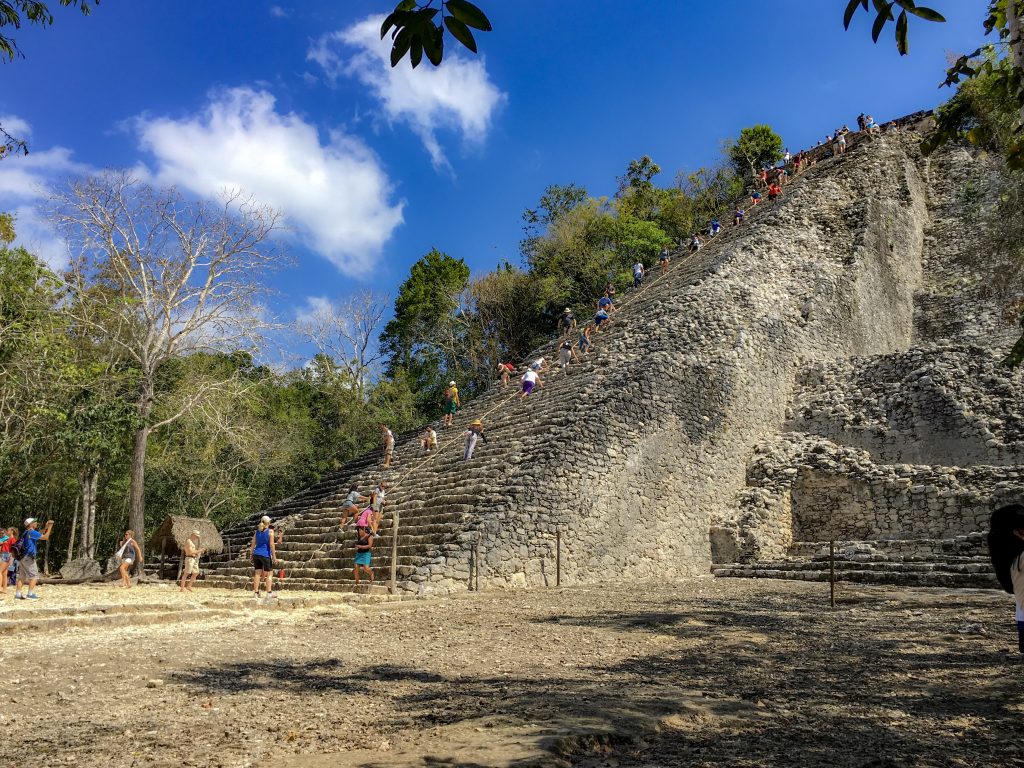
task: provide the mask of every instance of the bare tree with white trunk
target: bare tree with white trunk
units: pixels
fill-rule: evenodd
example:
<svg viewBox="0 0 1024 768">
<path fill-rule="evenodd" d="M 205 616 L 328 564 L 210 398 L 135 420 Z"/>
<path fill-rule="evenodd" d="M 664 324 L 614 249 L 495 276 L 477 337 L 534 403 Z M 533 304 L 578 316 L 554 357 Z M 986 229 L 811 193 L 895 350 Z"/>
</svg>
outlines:
<svg viewBox="0 0 1024 768">
<path fill-rule="evenodd" d="M 265 327 L 259 300 L 266 290 L 264 276 L 281 262 L 270 239 L 281 224 L 281 214 L 236 191 L 225 192 L 218 203 L 188 200 L 174 188 L 157 189 L 126 172 L 108 172 L 74 181 L 51 201 L 51 217 L 69 243 L 74 258 L 67 277 L 73 297 L 67 308 L 83 331 L 97 335 L 130 360 L 139 373 L 134 406 L 139 421 L 134 436 L 131 469 L 129 527 L 141 534 L 145 531 L 144 490 L 147 443 L 151 433 L 180 419 L 229 382 L 204 380 L 170 412 L 154 417 L 156 377 L 162 366 L 175 357 L 199 351 L 258 350 Z"/>
<path fill-rule="evenodd" d="M 389 305 L 389 297 L 365 291 L 353 295 L 335 303 L 324 301 L 316 302 L 311 312 L 303 314 L 297 322 L 299 332 L 312 341 L 321 353 L 331 359 L 336 367 L 346 375 L 360 396 L 364 395 L 373 376 L 379 369 L 383 356 L 378 343 L 381 327 L 381 321 Z"/>
</svg>

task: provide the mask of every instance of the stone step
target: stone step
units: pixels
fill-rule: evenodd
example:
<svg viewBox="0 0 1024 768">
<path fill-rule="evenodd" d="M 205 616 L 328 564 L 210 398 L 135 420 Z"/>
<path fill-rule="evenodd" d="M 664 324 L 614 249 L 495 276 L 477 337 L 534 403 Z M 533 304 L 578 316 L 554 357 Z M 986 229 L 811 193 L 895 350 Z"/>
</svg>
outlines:
<svg viewBox="0 0 1024 768">
<path fill-rule="evenodd" d="M 837 581 L 870 584 L 927 587 L 999 589 L 998 583 L 994 575 L 977 573 L 952 573 L 941 571 L 919 572 L 905 572 L 862 570 L 837 570 L 835 577 Z M 761 567 L 754 565 L 731 565 L 724 567 L 715 567 L 712 572 L 715 577 L 758 578 L 826 582 L 830 579 L 829 569 L 807 570 Z"/>
</svg>

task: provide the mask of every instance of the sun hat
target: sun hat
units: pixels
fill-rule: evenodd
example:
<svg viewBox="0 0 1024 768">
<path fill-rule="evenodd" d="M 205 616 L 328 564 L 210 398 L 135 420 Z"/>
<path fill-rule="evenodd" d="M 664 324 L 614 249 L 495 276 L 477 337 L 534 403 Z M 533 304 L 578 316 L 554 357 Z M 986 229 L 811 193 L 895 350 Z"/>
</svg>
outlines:
<svg viewBox="0 0 1024 768">
<path fill-rule="evenodd" d="M 480 419 L 475 419 L 471 424 L 471 426 L 482 426 L 482 420 Z"/>
<path fill-rule="evenodd" d="M 200 537 L 201 535 L 199 531 L 197 530 L 193 530 L 192 533 L 193 536 Z"/>
<path fill-rule="evenodd" d="M 454 380 L 449 382 L 449 386 L 453 386 L 452 387 L 456 386 L 456 382 Z"/>
<path fill-rule="evenodd" d="M 564 313 L 571 313 L 571 309 L 568 307 L 567 306 L 564 310 Z"/>
<path fill-rule="evenodd" d="M 261 517 L 261 522 L 270 524 L 271 520 L 270 516 L 266 515 L 265 515 Z"/>
</svg>

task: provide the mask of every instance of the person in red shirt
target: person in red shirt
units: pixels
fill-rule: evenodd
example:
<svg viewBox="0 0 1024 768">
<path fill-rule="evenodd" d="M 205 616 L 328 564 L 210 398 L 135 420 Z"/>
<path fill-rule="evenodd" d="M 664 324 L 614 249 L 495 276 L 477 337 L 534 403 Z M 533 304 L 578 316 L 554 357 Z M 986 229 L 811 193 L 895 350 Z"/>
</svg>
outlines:
<svg viewBox="0 0 1024 768">
<path fill-rule="evenodd" d="M 0 595 L 5 595 L 7 592 L 9 577 L 8 571 L 12 556 L 11 550 L 18 537 L 16 529 L 10 528 L 5 530 L 0 530 Z"/>
<path fill-rule="evenodd" d="M 776 198 L 782 194 L 782 190 L 780 186 L 776 183 L 772 183 L 768 189 L 768 196 L 769 202 L 773 202 Z"/>
<path fill-rule="evenodd" d="M 510 363 L 499 363 L 498 369 L 500 373 L 502 385 L 506 387 L 509 383 L 509 378 L 510 374 L 515 372 L 515 367 Z"/>
</svg>

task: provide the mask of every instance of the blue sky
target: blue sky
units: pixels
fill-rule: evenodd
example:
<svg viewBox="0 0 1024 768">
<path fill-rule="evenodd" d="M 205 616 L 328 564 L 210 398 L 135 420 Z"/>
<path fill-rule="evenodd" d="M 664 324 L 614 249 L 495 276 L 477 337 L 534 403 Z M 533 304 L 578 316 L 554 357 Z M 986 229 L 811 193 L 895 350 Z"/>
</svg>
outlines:
<svg viewBox="0 0 1024 768">
<path fill-rule="evenodd" d="M 226 184 L 238 185 L 283 210 L 294 230 L 286 240 L 296 265 L 272 276 L 274 313 L 287 320 L 314 303 L 366 288 L 394 294 L 412 262 L 433 246 L 464 259 L 479 273 L 505 258 L 517 263 L 522 209 L 535 203 L 546 184 L 576 182 L 595 195 L 610 195 L 629 160 L 648 153 L 665 169 L 661 181 L 718 160 L 722 141 L 755 121 L 772 124 L 792 150 L 812 144 L 863 110 L 882 120 L 936 105 L 950 94 L 939 89 L 948 53 L 973 50 L 982 40 L 981 3 L 931 0 L 948 18 L 947 24 L 911 23 L 911 55 L 898 57 L 889 26 L 878 46 L 870 43 L 868 15 L 861 13 L 848 33 L 841 28 L 844 0 L 776 0 L 769 2 L 480 0 L 496 30 L 478 37 L 482 55 L 450 54 L 437 72 L 425 63 L 415 72 L 391 73 L 375 40 L 373 16 L 389 11 L 389 0 L 227 3 L 191 0 L 169 3 L 105 0 L 88 19 L 60 7 L 52 29 L 22 29 L 16 37 L 27 58 L 0 66 L 0 117 L 29 136 L 33 154 L 0 162 L 0 209 L 17 211 L 26 241 L 59 264 L 62 248 L 34 211 L 44 188 L 71 174 L 109 166 L 135 167 L 160 182 L 175 183 L 194 194 L 211 195 Z"/>
</svg>

